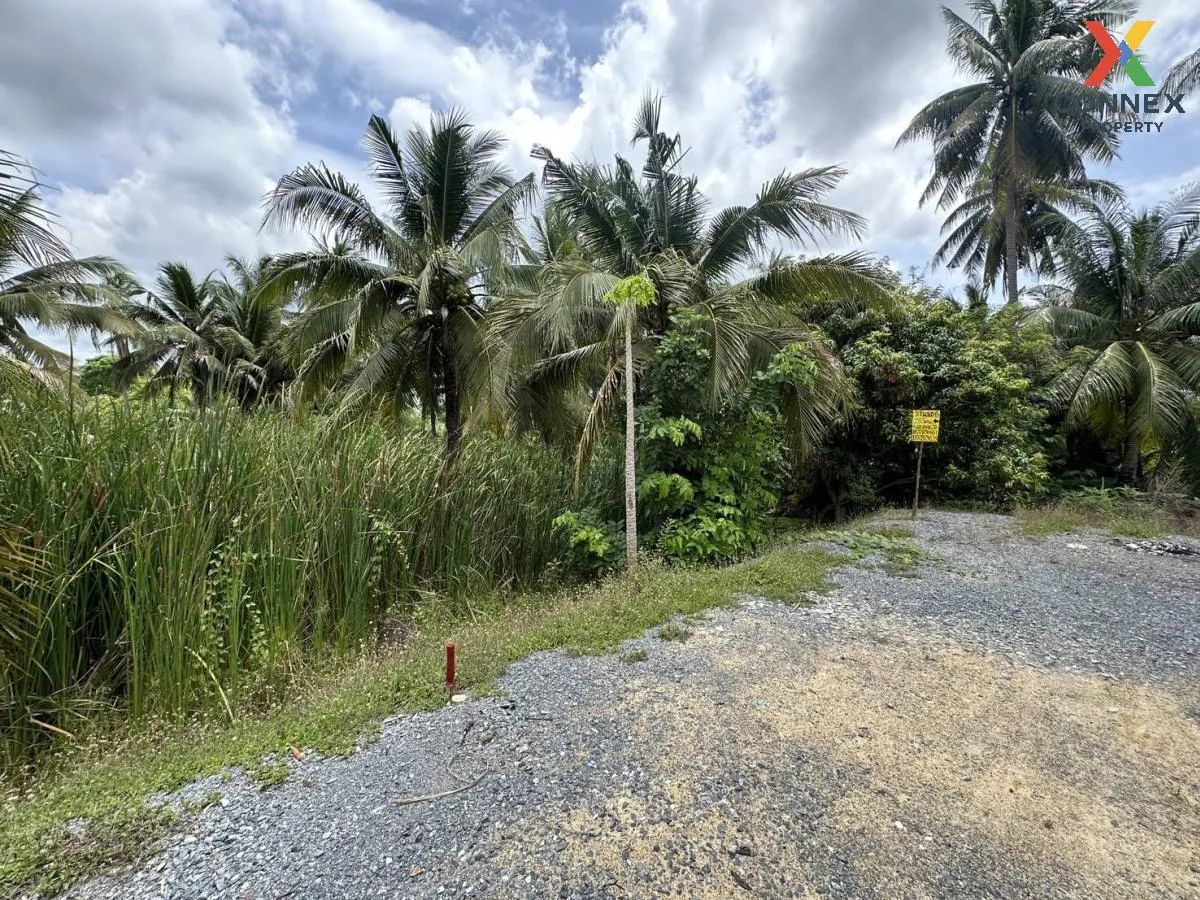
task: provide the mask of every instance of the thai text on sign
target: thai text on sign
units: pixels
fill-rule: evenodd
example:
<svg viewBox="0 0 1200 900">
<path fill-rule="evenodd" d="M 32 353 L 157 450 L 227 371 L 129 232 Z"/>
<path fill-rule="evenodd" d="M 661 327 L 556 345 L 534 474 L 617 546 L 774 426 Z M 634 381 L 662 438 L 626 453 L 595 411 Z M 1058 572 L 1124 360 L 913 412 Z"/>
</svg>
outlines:
<svg viewBox="0 0 1200 900">
<path fill-rule="evenodd" d="M 911 442 L 938 442 L 940 427 L 940 410 L 912 410 Z"/>
</svg>

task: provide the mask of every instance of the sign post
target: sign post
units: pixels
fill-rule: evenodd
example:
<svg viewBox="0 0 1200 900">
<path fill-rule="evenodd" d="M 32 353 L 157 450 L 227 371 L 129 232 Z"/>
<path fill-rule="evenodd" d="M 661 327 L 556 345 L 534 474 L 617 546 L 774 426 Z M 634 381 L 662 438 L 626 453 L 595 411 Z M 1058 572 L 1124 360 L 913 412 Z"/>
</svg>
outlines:
<svg viewBox="0 0 1200 900">
<path fill-rule="evenodd" d="M 940 410 L 912 410 L 910 441 L 918 443 L 916 475 L 912 515 L 912 519 L 916 519 L 918 514 L 924 443 L 934 443 L 938 441 L 940 430 Z"/>
</svg>

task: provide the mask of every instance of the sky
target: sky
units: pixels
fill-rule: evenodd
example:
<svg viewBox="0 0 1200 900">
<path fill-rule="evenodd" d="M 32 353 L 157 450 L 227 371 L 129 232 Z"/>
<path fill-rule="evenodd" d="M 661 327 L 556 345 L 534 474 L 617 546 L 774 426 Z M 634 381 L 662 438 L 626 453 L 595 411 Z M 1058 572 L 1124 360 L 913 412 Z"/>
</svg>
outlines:
<svg viewBox="0 0 1200 900">
<path fill-rule="evenodd" d="M 849 172 L 829 201 L 867 217 L 871 228 L 862 246 L 953 290 L 962 282 L 961 272 L 928 269 L 943 214 L 917 203 L 931 164 L 928 144 L 893 145 L 916 110 L 963 79 L 947 59 L 939 4 L 930 0 L 756 0 L 387 0 L 6 0 L 0 43 L 0 145 L 35 162 L 52 189 L 49 200 L 78 255 L 113 255 L 148 282 L 161 261 L 183 260 L 201 275 L 220 265 L 225 254 L 250 256 L 308 244 L 304 235 L 260 228 L 262 197 L 286 171 L 319 160 L 361 182 L 367 176 L 358 144 L 370 113 L 386 115 L 398 130 L 428 122 L 431 109 L 455 106 L 507 137 L 506 163 L 519 175 L 534 169 L 529 150 L 540 143 L 563 157 L 610 159 L 617 152 L 629 155 L 633 113 L 647 89 L 664 95 L 663 130 L 682 134 L 691 168 L 715 206 L 750 202 L 760 186 L 781 171 L 837 163 Z M 1126 136 L 1120 161 L 1091 172 L 1120 182 L 1136 205 L 1153 204 L 1200 175 L 1200 96 L 1158 134 Z M 1160 80 L 1172 63 L 1200 45 L 1200 7 L 1191 0 L 1144 0 L 1139 16 L 1157 21 L 1139 51 L 1151 76 Z"/>
</svg>

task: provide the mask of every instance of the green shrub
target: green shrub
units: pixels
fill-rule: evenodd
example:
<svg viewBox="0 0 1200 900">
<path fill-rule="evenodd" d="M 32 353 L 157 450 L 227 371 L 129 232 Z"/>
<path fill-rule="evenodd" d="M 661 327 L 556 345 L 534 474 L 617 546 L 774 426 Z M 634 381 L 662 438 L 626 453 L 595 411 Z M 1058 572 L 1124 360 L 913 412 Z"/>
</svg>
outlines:
<svg viewBox="0 0 1200 900">
<path fill-rule="evenodd" d="M 731 560 L 746 555 L 762 543 L 764 515 L 776 503 L 776 486 L 782 461 L 773 383 L 755 381 L 715 409 L 706 402 L 709 366 L 703 319 L 686 312 L 675 315 L 670 330 L 660 341 L 644 384 L 648 400 L 638 411 L 640 466 L 639 505 L 650 545 L 662 551 L 668 558 L 698 562 Z"/>
<path fill-rule="evenodd" d="M 925 446 L 922 494 L 930 503 L 979 505 L 1004 509 L 1043 498 L 1049 490 L 1048 451 L 1055 443 L 1038 390 L 1049 381 L 1056 364 L 1043 334 L 1018 325 L 1018 310 L 1003 310 L 988 317 L 964 309 L 934 291 L 897 282 L 895 308 L 848 313 L 836 304 L 816 311 L 816 321 L 830 334 L 857 389 L 855 403 L 834 426 L 817 452 L 794 471 L 791 506 L 817 518 L 837 520 L 886 503 L 911 503 L 915 465 L 915 446 L 909 440 L 912 409 L 941 409 L 941 440 Z"/>
<path fill-rule="evenodd" d="M 618 525 L 610 520 L 603 520 L 596 509 L 588 508 L 577 512 L 569 511 L 555 518 L 554 525 L 566 532 L 569 549 L 563 561 L 564 574 L 571 580 L 585 580 L 605 575 L 616 569 L 625 558 L 625 536 Z"/>
</svg>

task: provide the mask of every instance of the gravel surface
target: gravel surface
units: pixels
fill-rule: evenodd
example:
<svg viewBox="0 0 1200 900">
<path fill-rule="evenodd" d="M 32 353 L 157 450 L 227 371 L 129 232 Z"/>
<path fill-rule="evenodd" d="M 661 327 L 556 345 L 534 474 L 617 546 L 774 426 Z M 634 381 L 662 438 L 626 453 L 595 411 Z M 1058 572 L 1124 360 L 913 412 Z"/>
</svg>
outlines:
<svg viewBox="0 0 1200 900">
<path fill-rule="evenodd" d="M 243 778 L 206 780 L 163 802 L 222 796 L 137 870 L 91 880 L 68 893 L 72 897 L 648 897 L 1200 897 L 1200 557 L 1143 554 L 1098 535 L 1026 540 L 1004 516 L 929 513 L 917 527 L 918 541 L 935 555 L 913 578 L 890 574 L 873 560 L 840 571 L 835 592 L 792 607 L 752 600 L 693 624 L 687 640 L 665 642 L 649 636 L 627 645 L 647 652 L 643 662 L 539 653 L 510 668 L 499 695 L 386 722 L 380 740 L 349 758 L 294 761 L 286 783 L 263 792 Z"/>
</svg>

